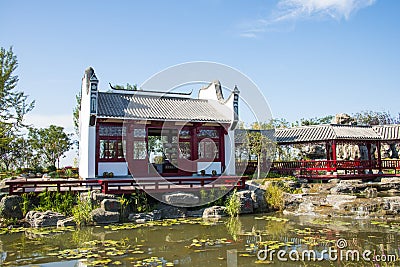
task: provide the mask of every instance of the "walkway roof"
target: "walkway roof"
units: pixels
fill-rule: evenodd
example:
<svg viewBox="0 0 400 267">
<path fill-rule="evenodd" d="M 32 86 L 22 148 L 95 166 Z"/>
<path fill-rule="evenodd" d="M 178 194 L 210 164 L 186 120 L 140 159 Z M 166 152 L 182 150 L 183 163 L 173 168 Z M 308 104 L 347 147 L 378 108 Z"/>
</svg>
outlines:
<svg viewBox="0 0 400 267">
<path fill-rule="evenodd" d="M 290 128 L 278 128 L 274 130 L 262 130 L 263 134 L 267 136 L 270 139 L 275 141 L 279 144 L 289 144 L 312 143 L 316 143 L 330 141 L 334 140 L 344 142 L 363 142 L 367 141 L 371 142 L 378 141 L 400 141 L 400 125 L 389 125 L 369 126 L 347 125 L 330 124 L 328 125 L 322 125 L 302 126 Z M 243 143 L 243 135 L 239 132 L 243 130 L 239 130 L 238 138 L 235 139 L 237 143 Z"/>
</svg>

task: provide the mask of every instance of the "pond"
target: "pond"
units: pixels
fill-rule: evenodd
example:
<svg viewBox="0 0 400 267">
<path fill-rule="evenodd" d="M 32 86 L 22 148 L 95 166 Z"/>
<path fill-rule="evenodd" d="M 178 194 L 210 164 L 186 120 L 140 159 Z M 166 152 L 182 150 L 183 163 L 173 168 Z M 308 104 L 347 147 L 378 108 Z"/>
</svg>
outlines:
<svg viewBox="0 0 400 267">
<path fill-rule="evenodd" d="M 0 265 L 5 266 L 172 266 L 258 266 L 266 264 L 273 266 L 397 266 L 399 262 L 392 262 L 399 254 L 400 221 L 363 220 L 306 216 L 284 216 L 280 214 L 245 215 L 234 219 L 225 218 L 215 221 L 199 219 L 174 219 L 151 222 L 144 224 L 122 224 L 105 226 L 87 227 L 80 230 L 69 228 L 26 229 L 18 228 L 0 230 Z M 379 261 L 372 262 L 372 259 L 390 261 L 387 265 Z"/>
</svg>

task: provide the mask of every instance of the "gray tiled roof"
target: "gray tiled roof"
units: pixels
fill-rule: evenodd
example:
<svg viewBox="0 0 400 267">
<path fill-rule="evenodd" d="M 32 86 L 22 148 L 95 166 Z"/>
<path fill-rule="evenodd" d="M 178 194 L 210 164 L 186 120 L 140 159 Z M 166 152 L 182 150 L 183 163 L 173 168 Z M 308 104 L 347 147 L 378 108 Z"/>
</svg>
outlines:
<svg viewBox="0 0 400 267">
<path fill-rule="evenodd" d="M 231 120 L 226 114 L 226 107 L 221 104 L 221 109 L 216 108 L 216 103 L 211 103 L 207 100 L 178 97 L 143 95 L 99 92 L 98 97 L 98 112 L 97 114 L 99 118 L 117 118 L 165 120 L 176 121 L 203 121 L 230 122 Z M 224 109 L 225 113 L 220 111 Z"/>
<path fill-rule="evenodd" d="M 383 140 L 389 140 L 387 141 L 396 140 L 400 140 L 400 125 L 396 124 L 397 125 L 380 125 L 374 126 L 372 127 L 375 132 L 380 136 L 381 136 Z"/>
<path fill-rule="evenodd" d="M 369 141 L 380 140 L 385 141 L 396 140 L 400 140 L 400 125 L 365 126 L 339 125 L 332 124 L 330 125 L 320 125 L 304 126 L 289 128 L 278 128 L 274 130 L 263 130 L 267 136 L 274 134 L 274 138 L 269 139 L 275 139 L 278 144 L 309 143 L 333 140 Z M 234 139 L 239 143 L 243 141 L 242 137 Z M 242 129 L 237 131 L 243 136 Z"/>
<path fill-rule="evenodd" d="M 334 124 L 330 125 L 322 125 L 304 126 L 291 128 L 279 129 L 276 130 L 276 137 L 278 143 L 300 143 L 315 142 L 331 140 L 358 140 L 362 141 L 373 140 L 379 140 L 382 138 L 369 126 L 363 126 L 341 125 L 337 125 Z"/>
</svg>

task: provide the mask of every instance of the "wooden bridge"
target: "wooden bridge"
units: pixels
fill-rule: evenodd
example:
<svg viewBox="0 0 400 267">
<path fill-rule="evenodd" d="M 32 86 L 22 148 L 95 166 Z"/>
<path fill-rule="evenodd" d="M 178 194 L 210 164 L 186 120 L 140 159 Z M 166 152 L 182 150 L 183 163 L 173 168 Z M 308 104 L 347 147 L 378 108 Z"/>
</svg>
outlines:
<svg viewBox="0 0 400 267">
<path fill-rule="evenodd" d="M 45 191 L 66 192 L 83 192 L 99 190 L 103 193 L 110 194 L 129 194 L 140 190 L 154 193 L 158 193 L 207 190 L 222 188 L 228 189 L 235 188 L 241 189 L 245 187 L 246 176 L 219 176 L 215 177 L 171 177 L 164 179 L 160 178 L 124 179 L 113 178 L 109 179 L 93 180 L 68 180 L 64 179 L 52 180 L 42 180 L 21 178 L 5 182 L 9 187 L 9 195 L 20 195 L 26 193 L 33 193 L 37 194 Z"/>
</svg>

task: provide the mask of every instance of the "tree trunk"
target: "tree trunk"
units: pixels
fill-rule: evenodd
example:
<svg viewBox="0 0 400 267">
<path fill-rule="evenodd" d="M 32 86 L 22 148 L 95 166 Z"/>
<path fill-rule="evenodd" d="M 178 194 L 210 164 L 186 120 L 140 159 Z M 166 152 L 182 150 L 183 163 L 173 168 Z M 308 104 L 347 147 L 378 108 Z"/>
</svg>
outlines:
<svg viewBox="0 0 400 267">
<path fill-rule="evenodd" d="M 260 179 L 261 175 L 261 156 L 259 153 L 257 156 L 257 179 Z"/>
</svg>

